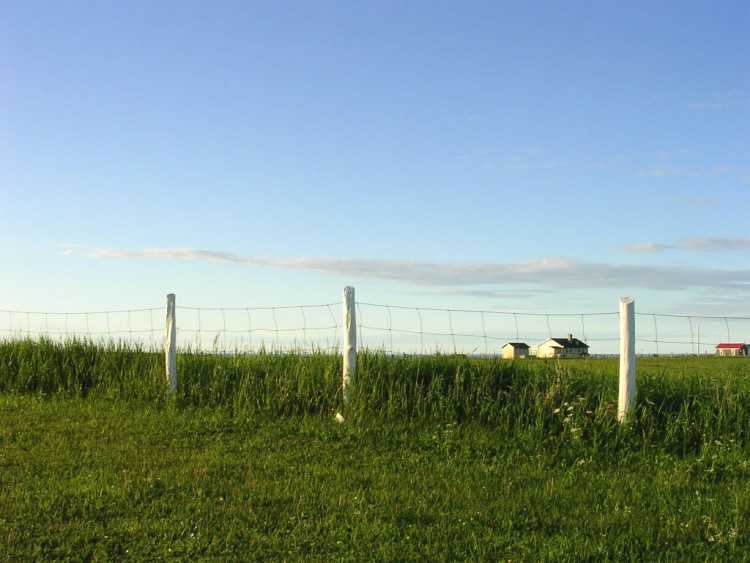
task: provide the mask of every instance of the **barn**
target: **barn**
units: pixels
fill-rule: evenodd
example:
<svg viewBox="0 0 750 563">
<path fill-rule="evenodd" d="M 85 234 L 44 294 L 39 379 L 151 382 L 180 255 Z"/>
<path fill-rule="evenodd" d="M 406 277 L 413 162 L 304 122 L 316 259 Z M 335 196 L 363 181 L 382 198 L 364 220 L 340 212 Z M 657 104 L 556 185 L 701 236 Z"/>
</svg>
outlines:
<svg viewBox="0 0 750 563">
<path fill-rule="evenodd" d="M 721 343 L 716 345 L 715 350 L 717 356 L 748 356 L 748 352 L 750 351 L 750 345 L 743 343 Z"/>
</svg>

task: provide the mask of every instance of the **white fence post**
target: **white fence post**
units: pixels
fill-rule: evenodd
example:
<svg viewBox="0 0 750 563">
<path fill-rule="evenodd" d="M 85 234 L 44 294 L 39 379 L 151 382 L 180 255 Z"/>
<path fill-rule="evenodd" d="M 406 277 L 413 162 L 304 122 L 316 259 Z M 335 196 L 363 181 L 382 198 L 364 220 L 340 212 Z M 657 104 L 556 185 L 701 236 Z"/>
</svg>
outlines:
<svg viewBox="0 0 750 563">
<path fill-rule="evenodd" d="M 345 405 L 349 400 L 349 384 L 356 371 L 356 351 L 357 347 L 356 328 L 355 299 L 355 291 L 353 287 L 348 286 L 343 289 L 343 318 L 344 328 L 343 351 L 343 377 L 342 386 L 343 398 Z"/>
<path fill-rule="evenodd" d="M 165 347 L 166 375 L 168 386 L 168 393 L 171 395 L 176 391 L 177 387 L 176 362 L 176 304 L 175 294 L 167 294 L 167 301 L 166 329 L 165 340 Z"/>
<path fill-rule="evenodd" d="M 635 318 L 634 299 L 630 297 L 621 297 L 620 302 L 620 364 L 618 410 L 618 418 L 619 422 L 625 422 L 633 406 L 636 393 L 636 378 Z"/>
</svg>

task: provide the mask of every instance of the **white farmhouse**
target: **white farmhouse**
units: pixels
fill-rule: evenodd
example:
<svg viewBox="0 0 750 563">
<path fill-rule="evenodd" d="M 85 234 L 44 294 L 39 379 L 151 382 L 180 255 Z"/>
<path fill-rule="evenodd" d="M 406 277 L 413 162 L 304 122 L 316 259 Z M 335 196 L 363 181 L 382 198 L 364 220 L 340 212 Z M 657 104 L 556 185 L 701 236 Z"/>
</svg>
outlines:
<svg viewBox="0 0 750 563">
<path fill-rule="evenodd" d="M 537 346 L 537 357 L 542 358 L 573 357 L 587 357 L 589 354 L 589 346 L 580 340 L 569 334 L 567 338 L 549 338 Z"/>
</svg>

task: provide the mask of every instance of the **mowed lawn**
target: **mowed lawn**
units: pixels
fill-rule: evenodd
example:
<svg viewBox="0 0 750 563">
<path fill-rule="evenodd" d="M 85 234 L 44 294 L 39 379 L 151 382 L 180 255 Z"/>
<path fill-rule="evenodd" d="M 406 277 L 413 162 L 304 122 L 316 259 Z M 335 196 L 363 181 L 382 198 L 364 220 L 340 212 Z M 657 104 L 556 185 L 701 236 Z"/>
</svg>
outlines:
<svg viewBox="0 0 750 563">
<path fill-rule="evenodd" d="M 0 341 L 0 560 L 277 560 L 427 561 L 750 560 L 750 362 L 748 358 L 643 358 L 638 361 L 638 397 L 628 423 L 617 422 L 617 360 L 512 362 L 451 356 L 391 357 L 375 352 L 360 352 L 349 404 L 341 404 L 341 357 L 316 354 L 209 355 L 182 351 L 178 356 L 179 392 L 166 397 L 163 356 L 127 344 L 44 340 Z"/>
<path fill-rule="evenodd" d="M 618 431 L 608 435 L 609 444 L 565 430 L 530 433 L 477 421 L 445 422 L 432 418 L 397 420 L 393 417 L 372 418 L 355 412 L 340 425 L 330 413 L 284 416 L 234 411 L 227 407 L 195 407 L 174 402 L 60 395 L 45 397 L 7 393 L 0 395 L 0 560 L 64 559 L 79 560 L 352 560 L 375 561 L 412 560 L 526 560 L 741 560 L 750 558 L 750 468 L 747 445 L 734 438 L 709 437 L 697 448 L 682 452 Z M 569 418 L 586 406 L 584 401 L 563 403 L 554 415 Z"/>
</svg>

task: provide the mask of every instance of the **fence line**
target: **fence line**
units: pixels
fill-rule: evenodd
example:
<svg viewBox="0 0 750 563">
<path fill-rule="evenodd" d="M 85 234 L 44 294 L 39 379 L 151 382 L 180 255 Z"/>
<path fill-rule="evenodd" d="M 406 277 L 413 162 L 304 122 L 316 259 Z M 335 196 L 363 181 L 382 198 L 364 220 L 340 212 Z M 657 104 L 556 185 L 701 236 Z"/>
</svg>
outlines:
<svg viewBox="0 0 750 563">
<path fill-rule="evenodd" d="M 473 309 L 417 307 L 356 301 L 357 347 L 378 350 L 390 354 L 427 354 L 440 353 L 497 356 L 505 343 L 525 342 L 532 347 L 549 338 L 561 338 L 571 334 L 588 344 L 590 355 L 618 356 L 618 311 L 591 313 L 543 313 Z M 296 305 L 269 307 L 216 307 L 204 308 L 177 304 L 177 346 L 198 352 L 251 353 L 261 350 L 338 353 L 342 345 L 344 320 L 340 301 L 313 305 Z M 45 337 L 55 339 L 82 338 L 133 342 L 152 350 L 161 349 L 166 326 L 164 306 L 105 311 L 69 312 L 28 311 L 0 309 L 0 339 Z M 665 355 L 714 355 L 717 343 L 750 341 L 750 318 L 734 316 L 677 315 L 636 311 L 636 354 L 641 357 L 657 357 Z"/>
<path fill-rule="evenodd" d="M 311 350 L 332 353 L 337 350 L 340 337 L 341 320 L 334 312 L 334 307 L 340 307 L 340 302 L 316 305 L 302 305 L 271 307 L 219 308 L 177 307 L 181 320 L 178 326 L 181 343 L 198 351 L 251 352 L 263 349 L 281 350 L 288 349 L 299 351 Z M 205 339 L 207 335 L 211 337 L 211 347 L 207 346 Z"/>
<path fill-rule="evenodd" d="M 411 307 L 363 302 L 357 302 L 358 330 L 359 339 L 368 347 L 379 349 L 391 354 L 406 353 L 416 353 L 421 354 L 439 352 L 492 356 L 500 354 L 500 347 L 506 342 L 528 340 L 533 343 L 556 337 L 564 337 L 575 332 L 580 327 L 567 319 L 580 323 L 581 334 L 585 342 L 610 342 L 615 344 L 619 341 L 616 327 L 609 326 L 592 338 L 588 337 L 586 319 L 615 318 L 618 311 L 598 313 L 536 313 L 459 309 L 445 309 L 425 307 Z M 425 344 L 426 336 L 430 341 Z"/>
<path fill-rule="evenodd" d="M 389 354 L 453 352 L 472 355 L 499 356 L 501 341 L 515 359 L 517 348 L 530 355 L 542 355 L 543 345 L 551 343 L 553 356 L 597 354 L 590 345 L 609 346 L 613 341 L 619 344 L 620 372 L 618 419 L 626 421 L 636 395 L 635 366 L 637 347 L 641 345 L 641 357 L 646 355 L 643 346 L 653 346 L 658 361 L 660 343 L 688 353 L 701 354 L 701 321 L 704 325 L 704 339 L 712 342 L 726 331 L 726 343 L 731 342 L 734 335 L 750 336 L 750 318 L 691 316 L 635 312 L 633 297 L 621 297 L 619 312 L 589 313 L 532 313 L 415 307 L 356 302 L 353 287 L 345 287 L 339 317 L 335 316 L 333 303 L 319 305 L 251 308 L 215 308 L 177 307 L 175 294 L 167 295 L 166 314 L 163 327 L 166 381 L 170 395 L 178 389 L 177 358 L 178 344 L 189 351 L 205 352 L 202 335 L 207 332 L 214 335 L 211 351 L 215 353 L 250 353 L 267 349 L 266 336 L 271 338 L 271 351 L 339 353 L 339 341 L 343 348 L 342 388 L 344 403 L 348 402 L 348 385 L 356 375 L 357 348 L 375 348 Z M 151 350 L 156 350 L 154 314 L 161 308 L 74 313 L 0 310 L 0 316 L 7 317 L 7 325 L 0 329 L 0 338 L 30 338 L 35 337 L 80 338 L 123 339 L 143 344 L 141 336 L 148 333 Z M 651 318 L 653 331 L 647 326 L 636 331 L 637 318 Z M 544 339 L 543 343 L 533 348 L 517 341 L 524 339 Z M 99 330 L 92 330 L 91 320 L 98 315 L 104 316 Z M 573 337 L 573 325 L 580 317 L 581 340 Z M 619 317 L 619 331 L 614 333 L 612 315 Z M 686 334 L 684 322 L 688 324 L 689 340 L 679 339 L 679 334 Z M 424 346 L 426 335 L 434 341 L 429 350 Z M 280 316 L 287 316 L 291 325 L 280 325 Z M 133 328 L 133 315 L 138 316 L 139 327 Z M 741 352 L 749 353 L 743 337 Z M 371 332 L 377 336 L 369 340 L 364 336 Z M 398 327 L 394 327 L 394 317 L 398 317 Z M 325 337 L 326 345 L 321 345 L 321 336 Z M 71 316 L 75 322 L 72 328 L 69 323 Z M 116 328 L 111 327 L 115 316 Z"/>
<path fill-rule="evenodd" d="M 142 308 L 137 309 L 78 312 L 56 312 L 0 310 L 0 338 L 5 337 L 27 338 L 34 337 L 63 338 L 87 338 L 97 340 L 124 340 L 146 344 L 152 349 L 158 347 L 163 332 L 163 308 Z M 155 318 L 162 319 L 155 322 Z"/>
</svg>

